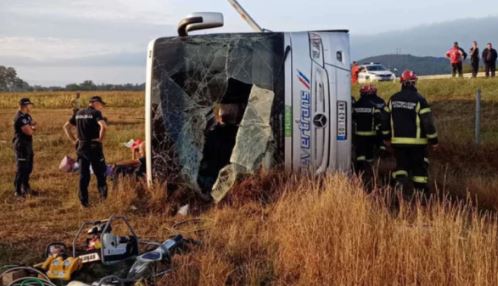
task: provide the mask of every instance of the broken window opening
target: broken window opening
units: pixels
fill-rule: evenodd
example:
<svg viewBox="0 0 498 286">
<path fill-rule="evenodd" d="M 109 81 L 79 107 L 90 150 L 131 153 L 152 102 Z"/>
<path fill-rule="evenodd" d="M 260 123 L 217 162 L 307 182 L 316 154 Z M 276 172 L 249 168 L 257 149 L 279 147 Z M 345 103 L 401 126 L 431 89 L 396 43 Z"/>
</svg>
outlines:
<svg viewBox="0 0 498 286">
<path fill-rule="evenodd" d="M 237 132 L 248 102 L 249 95 L 252 86 L 232 78 L 228 79 L 228 88 L 218 104 L 214 107 L 213 112 L 208 115 L 207 126 L 205 134 L 205 143 L 198 178 L 198 183 L 202 193 L 206 194 L 210 193 L 221 169 L 230 163 L 230 159 L 234 147 L 236 143 Z"/>
<path fill-rule="evenodd" d="M 234 170 L 233 175 L 254 173 L 265 162 L 273 166 L 283 163 L 284 154 L 284 131 L 283 115 L 284 107 L 283 34 L 279 33 L 270 34 L 229 34 L 194 36 L 185 39 L 175 38 L 160 39 L 155 42 L 154 55 L 152 100 L 154 109 L 152 129 L 152 167 L 154 179 L 168 182 L 168 188 L 187 188 L 208 193 L 214 188 L 229 188 L 220 193 L 226 193 L 234 180 L 222 180 L 225 169 Z"/>
</svg>

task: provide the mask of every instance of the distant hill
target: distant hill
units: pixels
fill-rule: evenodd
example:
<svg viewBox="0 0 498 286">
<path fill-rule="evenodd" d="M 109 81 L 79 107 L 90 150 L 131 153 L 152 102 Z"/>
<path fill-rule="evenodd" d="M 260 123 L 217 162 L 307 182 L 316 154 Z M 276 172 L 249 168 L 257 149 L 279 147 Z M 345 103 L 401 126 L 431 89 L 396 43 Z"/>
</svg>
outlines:
<svg viewBox="0 0 498 286">
<path fill-rule="evenodd" d="M 392 70 L 397 69 L 398 73 L 404 71 L 402 70 L 409 69 L 415 71 L 418 75 L 423 75 L 446 74 L 451 72 L 449 63 L 447 59 L 440 57 L 421 57 L 410 55 L 398 55 L 392 54 L 390 55 L 384 55 L 369 57 L 358 61 L 361 63 L 369 63 L 371 62 L 380 63 Z"/>
<path fill-rule="evenodd" d="M 442 57 L 451 46 L 454 41 L 458 41 L 461 47 L 468 51 L 473 40 L 477 40 L 481 49 L 489 42 L 493 42 L 498 46 L 498 17 L 486 17 L 488 18 L 463 19 L 447 22 L 436 23 L 412 28 L 407 30 L 386 32 L 374 35 L 359 35 L 351 31 L 351 42 L 352 58 L 357 59 L 364 58 L 376 55 L 389 54 L 409 54 L 417 56 L 429 56 Z"/>
</svg>

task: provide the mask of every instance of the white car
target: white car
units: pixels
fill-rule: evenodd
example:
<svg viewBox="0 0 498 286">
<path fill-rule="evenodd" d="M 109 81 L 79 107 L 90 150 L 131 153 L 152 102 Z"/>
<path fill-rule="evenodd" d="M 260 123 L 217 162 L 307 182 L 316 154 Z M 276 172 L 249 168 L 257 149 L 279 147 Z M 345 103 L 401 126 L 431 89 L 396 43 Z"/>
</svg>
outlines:
<svg viewBox="0 0 498 286">
<path fill-rule="evenodd" d="M 371 63 L 369 64 L 365 64 L 361 65 L 361 69 L 358 78 L 358 83 L 366 83 L 376 81 L 392 81 L 396 80 L 396 75 L 391 71 L 385 67 L 381 64 L 377 63 Z"/>
</svg>

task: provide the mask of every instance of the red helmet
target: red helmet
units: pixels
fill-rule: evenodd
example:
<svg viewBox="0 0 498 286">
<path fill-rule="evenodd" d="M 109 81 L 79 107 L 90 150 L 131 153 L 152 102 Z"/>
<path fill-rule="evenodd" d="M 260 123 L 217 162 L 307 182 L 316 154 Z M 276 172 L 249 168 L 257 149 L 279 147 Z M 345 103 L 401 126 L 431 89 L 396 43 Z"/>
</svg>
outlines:
<svg viewBox="0 0 498 286">
<path fill-rule="evenodd" d="M 400 79 L 401 83 L 415 83 L 417 80 L 418 79 L 416 74 L 412 71 L 410 70 L 406 70 L 401 74 Z"/>
<path fill-rule="evenodd" d="M 373 95 L 375 95 L 377 92 L 377 88 L 372 84 L 368 84 L 363 86 L 362 86 L 360 90 L 360 94 Z"/>
</svg>

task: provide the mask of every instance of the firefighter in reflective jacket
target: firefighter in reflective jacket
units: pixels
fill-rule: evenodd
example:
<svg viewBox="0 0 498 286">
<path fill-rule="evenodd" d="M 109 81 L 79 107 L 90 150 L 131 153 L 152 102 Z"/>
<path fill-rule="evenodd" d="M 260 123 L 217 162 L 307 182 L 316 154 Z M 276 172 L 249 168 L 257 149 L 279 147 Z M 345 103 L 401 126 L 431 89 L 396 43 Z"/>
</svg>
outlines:
<svg viewBox="0 0 498 286">
<path fill-rule="evenodd" d="M 360 96 L 359 100 L 353 103 L 353 119 L 355 126 L 355 150 L 356 154 L 355 167 L 356 171 L 369 171 L 370 165 L 374 160 L 376 149 L 380 149 L 383 144 L 379 144 L 379 137 L 381 121 L 381 113 L 385 105 L 384 100 L 377 96 L 377 89 L 372 84 L 363 86 L 360 90 Z"/>
<path fill-rule="evenodd" d="M 401 76 L 402 90 L 391 97 L 384 110 L 382 122 L 382 131 L 387 144 L 391 143 L 396 160 L 396 169 L 392 176 L 396 181 L 397 185 L 406 190 L 411 180 L 415 189 L 423 191 L 427 191 L 428 187 L 428 172 L 427 145 L 430 144 L 435 150 L 438 145 L 438 139 L 436 129 L 433 120 L 431 109 L 425 98 L 417 92 L 416 86 L 417 76 L 413 71 L 407 70 Z"/>
</svg>

